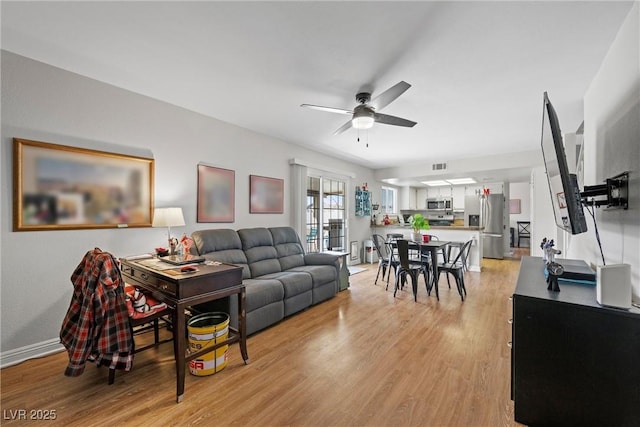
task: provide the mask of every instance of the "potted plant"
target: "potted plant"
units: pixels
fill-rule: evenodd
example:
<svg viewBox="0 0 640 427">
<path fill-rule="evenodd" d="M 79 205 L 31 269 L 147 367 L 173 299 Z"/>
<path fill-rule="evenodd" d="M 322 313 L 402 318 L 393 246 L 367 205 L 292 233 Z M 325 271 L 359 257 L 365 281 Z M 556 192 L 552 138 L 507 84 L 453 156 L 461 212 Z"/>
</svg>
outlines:
<svg viewBox="0 0 640 427">
<path fill-rule="evenodd" d="M 422 241 L 422 237 L 421 230 L 429 230 L 430 226 L 428 221 L 422 214 L 416 213 L 410 219 L 410 224 L 413 229 L 413 233 L 412 237 L 414 241 Z"/>
</svg>

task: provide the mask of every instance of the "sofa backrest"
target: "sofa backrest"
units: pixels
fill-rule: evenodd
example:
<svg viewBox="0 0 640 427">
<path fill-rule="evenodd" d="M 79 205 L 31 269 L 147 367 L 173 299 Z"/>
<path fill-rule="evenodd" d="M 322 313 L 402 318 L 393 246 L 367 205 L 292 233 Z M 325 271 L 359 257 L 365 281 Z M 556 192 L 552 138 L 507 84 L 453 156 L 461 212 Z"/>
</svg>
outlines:
<svg viewBox="0 0 640 427">
<path fill-rule="evenodd" d="M 292 268 L 305 265 L 304 255 L 304 251 L 297 232 L 291 227 L 273 227 L 268 229 L 271 232 L 278 259 L 282 270 L 286 270 Z"/>
<path fill-rule="evenodd" d="M 208 229 L 206 230 L 200 230 L 193 232 L 191 236 L 194 242 L 197 253 L 206 259 L 211 260 L 238 265 L 243 268 L 243 279 L 251 278 L 251 273 L 245 253 L 242 247 L 242 243 L 238 234 L 235 230 L 229 229 Z"/>
<path fill-rule="evenodd" d="M 256 277 L 282 271 L 274 244 L 271 232 L 266 228 L 251 228 L 247 229 L 241 229 L 237 231 L 242 243 L 242 248 L 244 251 L 252 277 Z"/>
</svg>

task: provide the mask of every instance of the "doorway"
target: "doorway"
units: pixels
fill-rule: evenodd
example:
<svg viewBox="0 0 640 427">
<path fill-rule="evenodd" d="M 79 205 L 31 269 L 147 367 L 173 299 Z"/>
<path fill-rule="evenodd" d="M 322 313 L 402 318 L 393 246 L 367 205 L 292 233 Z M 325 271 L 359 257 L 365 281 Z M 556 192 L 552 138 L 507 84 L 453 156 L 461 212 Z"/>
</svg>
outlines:
<svg viewBox="0 0 640 427">
<path fill-rule="evenodd" d="M 306 227 L 306 252 L 319 252 L 327 250 L 343 251 L 346 246 L 346 205 L 346 182 L 338 179 L 319 176 L 307 176 Z"/>
</svg>

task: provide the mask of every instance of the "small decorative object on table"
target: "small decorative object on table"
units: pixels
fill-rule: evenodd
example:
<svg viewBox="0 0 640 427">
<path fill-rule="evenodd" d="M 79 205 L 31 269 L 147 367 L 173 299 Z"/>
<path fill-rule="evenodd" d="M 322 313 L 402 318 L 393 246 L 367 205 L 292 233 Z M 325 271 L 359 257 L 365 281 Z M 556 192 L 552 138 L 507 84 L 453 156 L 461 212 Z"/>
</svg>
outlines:
<svg viewBox="0 0 640 427">
<path fill-rule="evenodd" d="M 163 247 L 157 247 L 156 249 L 155 247 L 155 251 L 157 255 L 157 256 L 162 257 L 169 255 L 169 250 Z"/>
<path fill-rule="evenodd" d="M 564 273 L 564 267 L 560 264 L 553 262 L 547 264 L 548 277 L 547 280 L 548 285 L 547 290 L 550 290 L 554 292 L 560 292 L 558 281 L 558 277 Z"/>
<path fill-rule="evenodd" d="M 169 249 L 170 255 L 175 255 L 176 253 L 176 249 L 178 245 L 178 241 L 177 238 L 175 238 L 171 237 L 170 239 L 169 237 L 170 251 Z"/>
<path fill-rule="evenodd" d="M 185 234 L 184 233 L 180 241 L 181 244 L 183 249 L 183 254 L 186 255 L 190 254 L 191 250 L 191 248 L 193 245 L 193 240 Z"/>
<path fill-rule="evenodd" d="M 560 291 L 558 281 L 558 277 L 564 273 L 564 267 L 560 264 L 555 262 L 555 255 L 561 254 L 561 251 L 553 248 L 555 244 L 553 239 L 549 240 L 544 238 L 540 246 L 543 250 L 546 269 L 548 274 L 547 281 L 548 285 L 547 290 L 558 292 Z"/>
</svg>

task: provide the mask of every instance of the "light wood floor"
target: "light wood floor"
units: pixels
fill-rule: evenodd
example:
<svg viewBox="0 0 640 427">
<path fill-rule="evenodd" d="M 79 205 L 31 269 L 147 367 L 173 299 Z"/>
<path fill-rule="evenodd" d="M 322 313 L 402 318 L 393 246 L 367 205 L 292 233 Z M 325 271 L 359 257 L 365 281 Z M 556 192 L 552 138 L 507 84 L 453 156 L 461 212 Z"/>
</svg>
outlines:
<svg viewBox="0 0 640 427">
<path fill-rule="evenodd" d="M 229 349 L 229 366 L 213 376 L 195 377 L 187 374 L 185 398 L 181 404 L 175 404 L 175 374 L 171 343 L 137 354 L 132 372 L 117 374 L 115 384 L 107 386 L 107 369 L 88 364 L 84 374 L 76 379 L 63 376 L 67 358 L 64 352 L 3 369 L 1 375 L 2 425 L 23 425 L 37 422 L 10 421 L 12 411 L 25 409 L 28 418 L 31 410 L 55 410 L 56 420 L 37 424 L 75 426 L 106 425 L 141 425 L 341 426 L 513 426 L 513 404 L 510 398 L 510 316 L 511 304 L 508 298 L 513 290 L 519 266 L 519 259 L 483 260 L 483 273 L 467 272 L 465 278 L 469 297 L 462 303 L 455 289 L 449 290 L 444 276 L 440 283 L 440 302 L 426 294 L 424 283 L 420 279 L 418 301 L 414 302 L 409 286 L 396 297 L 380 282 L 375 286 L 376 265 L 363 264 L 367 271 L 350 276 L 351 287 L 331 300 L 309 309 L 249 338 L 248 347 L 251 364 L 244 366 L 237 344 Z"/>
</svg>

